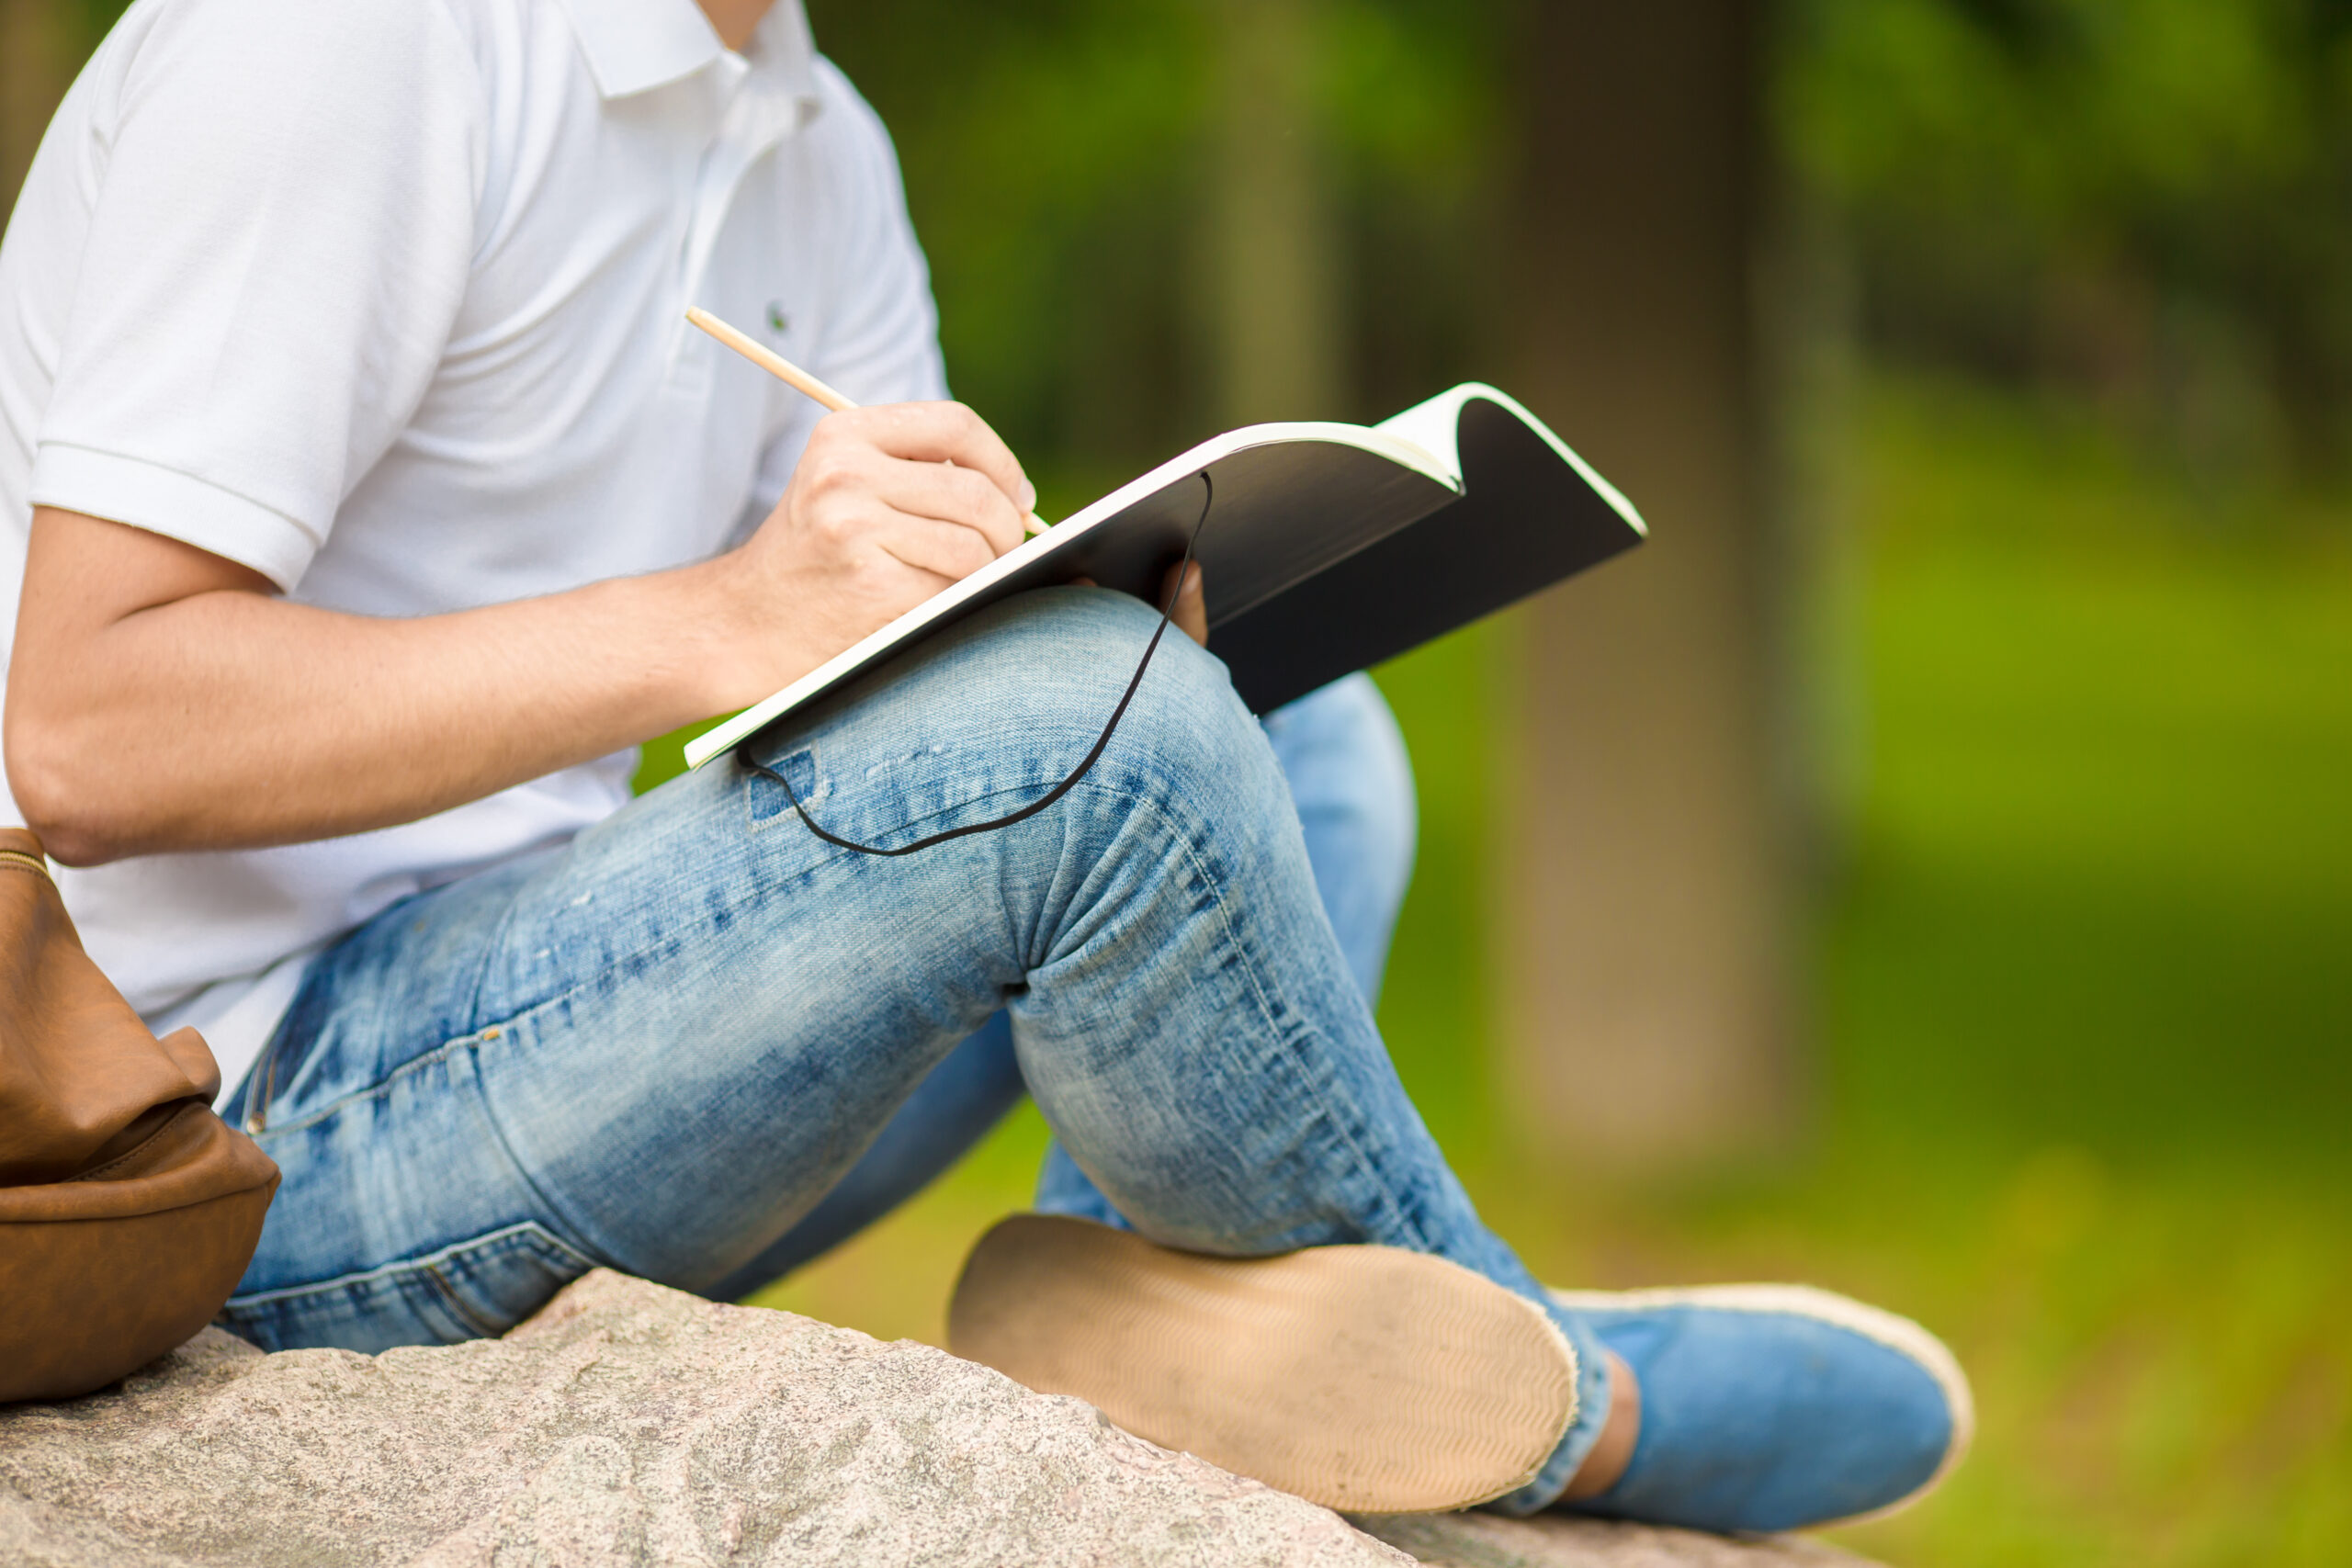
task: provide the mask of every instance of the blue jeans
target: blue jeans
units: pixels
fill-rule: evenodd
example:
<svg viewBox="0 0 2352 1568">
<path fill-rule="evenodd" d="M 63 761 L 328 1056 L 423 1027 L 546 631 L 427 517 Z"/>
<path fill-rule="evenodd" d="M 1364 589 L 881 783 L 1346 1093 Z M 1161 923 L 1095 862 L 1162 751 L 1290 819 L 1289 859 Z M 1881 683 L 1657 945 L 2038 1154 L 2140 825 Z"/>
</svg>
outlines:
<svg viewBox="0 0 2352 1568">
<path fill-rule="evenodd" d="M 1410 878 L 1419 826 L 1409 762 L 1393 716 L 1368 675 L 1349 676 L 1268 716 L 1261 724 L 1291 795 L 1318 897 L 1348 966 L 1367 1003 L 1376 1004 L 1394 929 Z M 1001 1010 L 949 1054 L 894 1114 L 855 1166 L 803 1218 L 758 1258 L 706 1293 L 737 1300 L 817 1258 L 885 1215 L 944 1171 L 1014 1108 L 1025 1090 L 1013 1046 L 1010 1011 Z M 1036 1208 L 1131 1228 L 1057 1141 L 1050 1144 L 1038 1183 Z"/>
<path fill-rule="evenodd" d="M 1596 1343 L 1481 1223 L 1395 1077 L 1368 1006 L 1404 874 L 1400 826 L 1347 806 L 1376 797 L 1382 738 L 1366 689 L 1344 685 L 1258 725 L 1210 654 L 1170 636 L 1093 772 L 1048 811 L 897 860 L 845 852 L 808 832 L 775 780 L 729 761 L 670 782 L 563 847 L 403 901 L 337 942 L 314 964 L 276 1038 L 229 1106 L 285 1171 L 257 1254 L 221 1321 L 266 1348 L 333 1345 L 365 1350 L 502 1333 L 598 1263 L 709 1294 L 746 1290 L 823 1249 L 921 1185 L 989 1126 L 1025 1086 L 1057 1136 L 1045 1198 L 1191 1250 L 1248 1256 L 1342 1242 L 1386 1244 L 1449 1258 L 1545 1306 L 1579 1351 L 1581 1413 L 1545 1471 L 1506 1506 L 1552 1502 L 1589 1448 L 1607 1409 L 1607 1367 Z M 1004 604 L 752 745 L 832 832 L 886 845 L 999 817 L 1045 794 L 1088 750 L 1151 631 L 1155 613 L 1124 595 L 1072 587 Z M 1278 743 L 1332 833 L 1325 865 L 1311 863 Z"/>
</svg>

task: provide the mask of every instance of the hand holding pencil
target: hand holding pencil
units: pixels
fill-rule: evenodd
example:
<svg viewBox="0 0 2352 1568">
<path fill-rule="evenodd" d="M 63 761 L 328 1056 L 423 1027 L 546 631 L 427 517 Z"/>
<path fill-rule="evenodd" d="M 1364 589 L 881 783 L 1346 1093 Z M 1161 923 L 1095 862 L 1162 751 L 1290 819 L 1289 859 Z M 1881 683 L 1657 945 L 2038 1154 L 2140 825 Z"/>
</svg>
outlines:
<svg viewBox="0 0 2352 1568">
<path fill-rule="evenodd" d="M 857 410 L 861 406 L 832 387 L 707 310 L 694 306 L 685 312 L 690 323 L 834 413 Z M 1196 562 L 1186 569 L 1181 584 L 1172 578 L 1165 590 L 1176 594 L 1172 619 L 1194 642 L 1207 646 L 1207 624 L 1201 568 Z M 1044 533 L 1050 526 L 1031 509 L 1023 514 L 1023 529 L 1029 536 Z M 1075 581 L 1091 586 L 1090 579 L 1080 578 Z M 948 467 L 956 466 L 952 457 L 946 459 Z"/>
<path fill-rule="evenodd" d="M 854 400 L 729 323 L 697 306 L 685 312 L 689 322 L 754 364 L 766 370 L 831 412 L 843 412 L 860 407 Z M 1031 535 L 1043 533 L 1049 525 L 1032 510 L 1024 515 L 1024 530 Z"/>
</svg>

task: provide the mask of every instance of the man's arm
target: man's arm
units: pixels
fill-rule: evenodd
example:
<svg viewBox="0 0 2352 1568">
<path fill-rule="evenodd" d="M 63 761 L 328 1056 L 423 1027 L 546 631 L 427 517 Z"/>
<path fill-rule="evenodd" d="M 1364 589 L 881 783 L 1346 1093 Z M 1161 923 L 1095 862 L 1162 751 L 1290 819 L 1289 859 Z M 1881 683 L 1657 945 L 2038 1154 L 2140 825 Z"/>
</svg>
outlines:
<svg viewBox="0 0 2352 1568">
<path fill-rule="evenodd" d="M 956 404 L 902 404 L 833 414 L 820 423 L 781 502 L 744 547 L 704 564 L 464 613 L 396 621 L 288 604 L 251 569 L 157 534 L 48 507 L 36 512 L 7 688 L 5 741 L 8 779 L 18 807 L 59 860 L 86 865 L 139 853 L 260 846 L 322 838 L 410 821 L 762 698 L 1018 543 L 1033 493 L 1010 451 L 974 414 Z"/>
</svg>

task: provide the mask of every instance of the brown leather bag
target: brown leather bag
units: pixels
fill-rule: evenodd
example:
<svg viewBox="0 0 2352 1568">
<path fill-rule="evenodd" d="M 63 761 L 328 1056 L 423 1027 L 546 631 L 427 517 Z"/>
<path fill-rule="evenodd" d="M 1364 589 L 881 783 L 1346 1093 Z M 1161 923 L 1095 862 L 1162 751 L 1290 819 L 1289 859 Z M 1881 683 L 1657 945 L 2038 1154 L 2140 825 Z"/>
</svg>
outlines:
<svg viewBox="0 0 2352 1568">
<path fill-rule="evenodd" d="M 85 953 L 46 867 L 38 838 L 24 829 L 0 829 L 0 1401 L 73 1397 L 112 1382 L 189 1338 L 220 1310 L 250 1261 L 280 1172 L 252 1140 L 231 1129 L 209 1109 L 220 1071 L 201 1036 L 184 1028 L 159 1042 Z"/>
</svg>

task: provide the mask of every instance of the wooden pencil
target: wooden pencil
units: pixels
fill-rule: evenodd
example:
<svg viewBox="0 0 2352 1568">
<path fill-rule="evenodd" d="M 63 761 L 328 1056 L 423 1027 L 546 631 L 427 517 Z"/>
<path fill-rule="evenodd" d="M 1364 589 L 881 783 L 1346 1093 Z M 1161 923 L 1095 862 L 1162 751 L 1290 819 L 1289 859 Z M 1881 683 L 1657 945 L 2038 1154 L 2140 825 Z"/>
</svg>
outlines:
<svg viewBox="0 0 2352 1568">
<path fill-rule="evenodd" d="M 843 412 L 859 406 L 853 400 L 731 325 L 697 306 L 687 310 L 686 318 L 692 324 L 832 412 Z"/>
<path fill-rule="evenodd" d="M 735 327 L 699 307 L 690 307 L 685 315 L 689 322 L 833 412 L 858 408 L 858 404 L 820 379 L 790 362 Z M 1033 512 L 1024 514 L 1024 527 L 1029 534 L 1043 533 L 1048 525 Z"/>
</svg>

